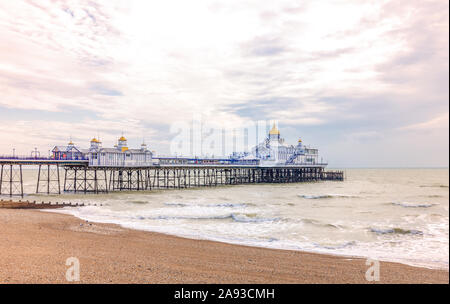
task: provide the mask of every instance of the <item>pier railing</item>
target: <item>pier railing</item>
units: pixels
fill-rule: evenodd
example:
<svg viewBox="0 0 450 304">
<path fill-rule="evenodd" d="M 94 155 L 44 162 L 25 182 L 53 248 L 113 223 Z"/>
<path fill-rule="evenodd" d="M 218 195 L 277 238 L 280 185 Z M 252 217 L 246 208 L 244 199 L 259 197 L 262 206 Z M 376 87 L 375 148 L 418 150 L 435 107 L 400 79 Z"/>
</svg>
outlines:
<svg viewBox="0 0 450 304">
<path fill-rule="evenodd" d="M 59 160 L 81 160 L 86 161 L 90 159 L 87 157 L 79 157 L 81 156 L 73 157 L 62 157 L 56 158 L 52 156 L 48 157 L 35 156 L 23 155 L 0 155 L 0 160 L 12 160 L 10 161 L 19 160 L 44 160 L 48 161 Z"/>
<path fill-rule="evenodd" d="M 220 158 L 215 159 L 211 158 L 199 158 L 177 157 L 158 156 L 153 158 L 151 163 L 144 164 L 139 161 L 124 161 L 114 167 L 132 167 L 161 166 L 170 166 L 185 165 L 196 166 L 200 165 L 209 166 L 240 166 L 244 165 L 249 166 L 272 167 L 277 167 L 281 166 L 286 167 L 302 167 L 306 166 L 323 167 L 327 166 L 328 164 L 324 162 L 308 162 L 284 164 L 261 164 L 259 160 L 243 160 Z M 100 164 L 94 159 L 89 159 L 89 157 L 76 155 L 76 156 L 67 155 L 66 157 L 55 157 L 53 156 L 47 157 L 24 155 L 0 155 L 0 161 L 81 161 L 89 161 L 89 166 L 106 167 L 110 165 L 104 164 Z"/>
<path fill-rule="evenodd" d="M 51 158 L 45 157 L 25 156 L 23 154 L 22 156 L 16 155 L 10 156 L 12 155 L 0 155 L 0 159 L 3 160 L 48 160 Z"/>
</svg>

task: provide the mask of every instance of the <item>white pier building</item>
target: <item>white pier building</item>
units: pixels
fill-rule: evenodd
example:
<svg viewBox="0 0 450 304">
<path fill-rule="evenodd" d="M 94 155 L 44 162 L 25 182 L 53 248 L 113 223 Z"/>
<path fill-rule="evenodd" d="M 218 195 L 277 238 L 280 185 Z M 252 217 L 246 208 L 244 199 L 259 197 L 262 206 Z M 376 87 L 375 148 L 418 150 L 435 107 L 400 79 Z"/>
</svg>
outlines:
<svg viewBox="0 0 450 304">
<path fill-rule="evenodd" d="M 123 136 L 118 139 L 118 144 L 111 148 L 103 148 L 101 141 L 94 137 L 90 142 L 90 146 L 89 149 L 81 149 L 76 147 L 71 141 L 68 146 L 57 146 L 52 150 L 54 159 L 62 160 L 65 159 L 89 159 L 89 166 L 112 167 L 139 167 L 150 166 L 153 164 L 152 157 L 152 152 L 147 147 L 145 143 L 142 144 L 140 149 L 130 149 L 127 145 L 127 139 Z"/>
<path fill-rule="evenodd" d="M 299 139 L 296 146 L 285 144 L 285 140 L 280 136 L 280 132 L 275 124 L 274 124 L 264 141 L 253 147 L 251 153 L 235 153 L 232 157 L 239 159 L 251 158 L 260 159 L 260 166 L 300 165 L 315 165 L 319 164 L 319 158 L 318 149 L 308 147 L 303 145 L 302 140 Z"/>
</svg>

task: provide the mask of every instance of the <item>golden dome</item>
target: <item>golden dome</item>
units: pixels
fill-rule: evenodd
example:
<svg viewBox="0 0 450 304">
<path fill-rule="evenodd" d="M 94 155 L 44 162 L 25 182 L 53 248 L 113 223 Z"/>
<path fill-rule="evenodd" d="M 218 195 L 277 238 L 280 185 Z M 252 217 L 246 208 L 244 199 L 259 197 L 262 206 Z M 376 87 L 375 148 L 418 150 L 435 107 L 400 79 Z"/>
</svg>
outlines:
<svg viewBox="0 0 450 304">
<path fill-rule="evenodd" d="M 280 135 L 280 132 L 277 128 L 275 124 L 276 123 L 274 123 L 272 128 L 269 133 L 269 135 Z"/>
<path fill-rule="evenodd" d="M 297 141 L 300 143 L 303 141 L 300 139 Z"/>
<path fill-rule="evenodd" d="M 75 144 L 71 141 L 67 144 L 69 145 L 73 145 Z"/>
<path fill-rule="evenodd" d="M 127 139 L 123 136 L 122 135 L 119 139 L 119 141 L 126 141 Z"/>
<path fill-rule="evenodd" d="M 92 142 L 96 143 L 100 143 L 101 142 L 94 137 L 91 141 L 92 144 Z"/>
</svg>

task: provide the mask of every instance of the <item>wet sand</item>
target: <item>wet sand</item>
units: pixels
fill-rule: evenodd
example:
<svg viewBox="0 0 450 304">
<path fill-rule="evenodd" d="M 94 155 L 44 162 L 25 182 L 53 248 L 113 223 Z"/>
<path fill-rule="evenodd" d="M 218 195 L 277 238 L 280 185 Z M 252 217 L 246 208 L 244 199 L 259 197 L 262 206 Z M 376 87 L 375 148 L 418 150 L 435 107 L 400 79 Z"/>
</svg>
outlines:
<svg viewBox="0 0 450 304">
<path fill-rule="evenodd" d="M 365 274 L 368 268 L 365 264 L 365 259 L 350 258 L 285 250 L 278 250 L 234 245 L 210 241 L 188 239 L 156 233 L 125 229 L 117 225 L 90 223 L 71 216 L 35 210 L 0 208 L 0 283 L 67 283 L 65 276 L 68 268 L 65 263 L 68 257 L 77 257 L 80 262 L 80 283 L 374 283 L 366 281 Z M 395 263 L 380 262 L 380 281 L 375 283 L 449 283 L 449 273 L 445 270 L 434 270 Z"/>
</svg>

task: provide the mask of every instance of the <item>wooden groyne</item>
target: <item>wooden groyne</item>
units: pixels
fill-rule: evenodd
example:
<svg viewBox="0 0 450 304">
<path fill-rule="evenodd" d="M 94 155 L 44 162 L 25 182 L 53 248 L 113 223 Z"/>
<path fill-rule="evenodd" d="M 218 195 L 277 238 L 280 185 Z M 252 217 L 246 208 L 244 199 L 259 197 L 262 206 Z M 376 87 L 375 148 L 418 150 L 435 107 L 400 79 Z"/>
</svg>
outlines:
<svg viewBox="0 0 450 304">
<path fill-rule="evenodd" d="M 25 201 L 20 201 L 22 200 L 17 201 L 7 200 L 9 201 L 0 200 L 0 209 L 54 209 L 66 207 L 70 207 L 91 206 L 97 206 L 97 204 L 91 204 L 64 202 L 54 202 L 56 203 L 49 202 Z M 102 204 L 98 205 L 101 206 Z"/>
</svg>

